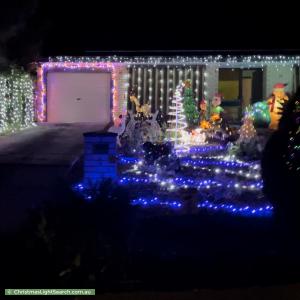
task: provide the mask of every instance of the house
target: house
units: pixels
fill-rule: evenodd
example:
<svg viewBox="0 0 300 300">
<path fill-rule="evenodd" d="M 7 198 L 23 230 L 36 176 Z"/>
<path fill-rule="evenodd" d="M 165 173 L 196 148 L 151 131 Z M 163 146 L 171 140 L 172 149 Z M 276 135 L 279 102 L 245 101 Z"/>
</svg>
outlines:
<svg viewBox="0 0 300 300">
<path fill-rule="evenodd" d="M 233 122 L 239 122 L 241 118 L 243 109 L 249 104 L 266 99 L 271 94 L 274 83 L 281 82 L 287 84 L 286 92 L 293 93 L 299 84 L 299 74 L 300 56 L 290 55 L 251 55 L 231 56 L 213 55 L 203 56 L 129 56 L 111 56 L 59 57 L 51 58 L 47 61 L 39 63 L 37 74 L 36 109 L 36 118 L 38 122 L 68 123 L 77 122 L 96 122 L 106 124 L 111 122 L 118 123 L 120 115 L 128 109 L 134 109 L 134 104 L 129 101 L 130 91 L 134 92 L 138 100 L 142 104 L 148 103 L 151 107 L 152 112 L 160 109 L 164 115 L 168 115 L 170 102 L 178 82 L 182 80 L 191 79 L 195 100 L 199 102 L 204 98 L 210 101 L 216 92 L 221 92 L 224 97 L 222 105 L 227 113 L 229 119 Z"/>
</svg>

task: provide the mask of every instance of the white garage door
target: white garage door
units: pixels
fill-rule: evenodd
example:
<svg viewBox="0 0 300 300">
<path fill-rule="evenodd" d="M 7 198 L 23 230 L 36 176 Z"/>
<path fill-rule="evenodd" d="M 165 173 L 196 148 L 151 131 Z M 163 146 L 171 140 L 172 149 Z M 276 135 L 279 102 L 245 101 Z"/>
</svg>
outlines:
<svg viewBox="0 0 300 300">
<path fill-rule="evenodd" d="M 107 125 L 110 121 L 111 112 L 110 105 L 110 73 L 79 73 L 49 72 L 47 75 L 47 121 L 55 123 L 91 122 L 95 122 Z"/>
</svg>

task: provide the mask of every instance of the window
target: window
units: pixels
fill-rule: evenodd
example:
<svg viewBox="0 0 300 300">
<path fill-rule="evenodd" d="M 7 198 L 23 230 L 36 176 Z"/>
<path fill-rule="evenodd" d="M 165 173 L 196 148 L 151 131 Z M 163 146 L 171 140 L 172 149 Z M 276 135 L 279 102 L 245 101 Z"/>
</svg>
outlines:
<svg viewBox="0 0 300 300">
<path fill-rule="evenodd" d="M 240 78 L 241 69 L 220 69 L 219 72 L 219 92 L 223 94 L 224 101 L 225 100 L 235 100 L 239 99 Z"/>
<path fill-rule="evenodd" d="M 261 68 L 249 69 L 244 69 L 238 68 L 234 69 L 224 68 L 219 68 L 219 92 L 223 94 L 224 100 L 222 104 L 225 110 L 227 119 L 232 122 L 241 122 L 242 114 L 246 107 L 257 101 L 261 101 L 263 96 L 263 71 Z"/>
</svg>

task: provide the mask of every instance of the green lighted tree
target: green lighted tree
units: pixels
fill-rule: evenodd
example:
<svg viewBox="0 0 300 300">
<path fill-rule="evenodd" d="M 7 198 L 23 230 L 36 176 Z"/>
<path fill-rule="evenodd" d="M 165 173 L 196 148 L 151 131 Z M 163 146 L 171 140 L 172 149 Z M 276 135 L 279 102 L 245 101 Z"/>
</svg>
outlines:
<svg viewBox="0 0 300 300">
<path fill-rule="evenodd" d="M 190 80 L 186 80 L 185 82 L 184 93 L 184 99 L 183 104 L 184 112 L 186 116 L 187 124 L 188 122 L 189 127 L 194 127 L 192 126 L 198 125 L 199 119 L 199 113 L 194 99 Z"/>
</svg>

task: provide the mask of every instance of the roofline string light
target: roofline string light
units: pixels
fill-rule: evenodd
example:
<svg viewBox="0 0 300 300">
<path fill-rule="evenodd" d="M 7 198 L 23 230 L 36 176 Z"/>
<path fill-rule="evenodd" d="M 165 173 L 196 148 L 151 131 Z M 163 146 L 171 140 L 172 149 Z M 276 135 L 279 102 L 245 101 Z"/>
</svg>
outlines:
<svg viewBox="0 0 300 300">
<path fill-rule="evenodd" d="M 136 56 L 130 57 L 113 55 L 115 56 L 88 56 L 80 57 L 64 56 L 50 57 L 48 61 L 53 62 L 106 62 L 127 64 L 128 66 L 143 65 L 153 65 L 154 67 L 158 65 L 204 65 L 213 63 L 218 66 L 227 67 L 232 67 L 235 65 L 243 65 L 247 68 L 258 67 L 263 67 L 267 65 L 280 65 L 287 66 L 300 65 L 300 55 L 249 55 L 233 56 L 229 55 L 225 56 L 224 55 L 194 56 Z"/>
</svg>

